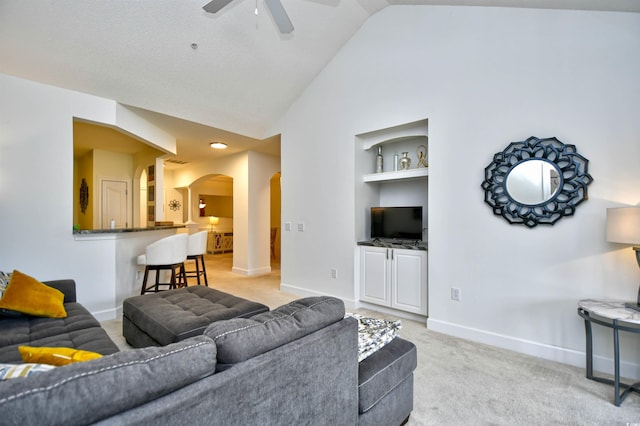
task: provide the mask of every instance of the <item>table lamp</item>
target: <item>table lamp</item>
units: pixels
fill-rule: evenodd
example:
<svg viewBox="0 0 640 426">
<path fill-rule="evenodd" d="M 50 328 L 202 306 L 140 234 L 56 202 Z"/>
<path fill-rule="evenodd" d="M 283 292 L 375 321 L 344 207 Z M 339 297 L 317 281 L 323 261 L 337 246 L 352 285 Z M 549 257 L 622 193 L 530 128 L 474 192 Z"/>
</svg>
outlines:
<svg viewBox="0 0 640 426">
<path fill-rule="evenodd" d="M 637 262 L 640 268 L 640 207 L 628 207 L 624 208 L 607 208 L 607 241 L 609 242 L 632 245 L 636 255 Z M 625 303 L 625 307 L 640 311 L 640 289 L 639 289 L 637 301 L 633 303 Z"/>
<path fill-rule="evenodd" d="M 209 216 L 210 230 L 210 232 L 213 232 L 213 226 L 218 224 L 219 222 L 219 218 L 214 216 Z"/>
</svg>

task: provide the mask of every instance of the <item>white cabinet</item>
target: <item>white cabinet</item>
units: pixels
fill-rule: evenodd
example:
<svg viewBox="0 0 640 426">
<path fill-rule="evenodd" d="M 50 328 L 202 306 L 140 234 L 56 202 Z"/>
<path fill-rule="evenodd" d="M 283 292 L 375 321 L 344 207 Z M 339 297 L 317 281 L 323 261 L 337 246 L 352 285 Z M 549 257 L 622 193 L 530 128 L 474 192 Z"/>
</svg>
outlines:
<svg viewBox="0 0 640 426">
<path fill-rule="evenodd" d="M 360 246 L 360 300 L 422 315 L 427 315 L 427 251 L 421 250 Z"/>
</svg>

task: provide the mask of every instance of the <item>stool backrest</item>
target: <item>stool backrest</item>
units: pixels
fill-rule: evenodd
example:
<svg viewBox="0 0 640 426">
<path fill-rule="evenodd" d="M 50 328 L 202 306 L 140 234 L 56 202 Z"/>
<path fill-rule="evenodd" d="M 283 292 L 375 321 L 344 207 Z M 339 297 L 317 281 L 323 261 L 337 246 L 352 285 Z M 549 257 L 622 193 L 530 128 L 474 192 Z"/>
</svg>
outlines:
<svg viewBox="0 0 640 426">
<path fill-rule="evenodd" d="M 166 265 L 180 263 L 185 261 L 187 256 L 188 236 L 187 234 L 178 234 L 163 238 L 151 244 L 146 247 L 146 264 L 151 265 Z"/>
<path fill-rule="evenodd" d="M 202 231 L 189 235 L 188 242 L 188 247 L 187 252 L 188 256 L 195 255 L 205 254 L 206 250 L 208 231 Z"/>
</svg>

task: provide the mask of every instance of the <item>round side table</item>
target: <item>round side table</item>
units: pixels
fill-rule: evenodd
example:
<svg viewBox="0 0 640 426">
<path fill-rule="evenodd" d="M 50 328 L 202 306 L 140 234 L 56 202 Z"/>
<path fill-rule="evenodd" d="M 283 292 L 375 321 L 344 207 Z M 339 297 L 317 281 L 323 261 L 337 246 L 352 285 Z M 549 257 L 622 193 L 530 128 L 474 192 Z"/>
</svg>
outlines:
<svg viewBox="0 0 640 426">
<path fill-rule="evenodd" d="M 620 383 L 619 337 L 619 331 L 634 333 L 640 333 L 640 312 L 624 307 L 625 301 L 594 299 L 585 299 L 578 302 L 578 315 L 585 320 L 586 346 L 586 377 L 595 381 L 608 384 L 613 384 L 615 393 L 614 404 L 618 407 L 631 392 L 640 393 L 640 382 L 632 384 Z M 593 356 L 592 323 L 613 329 L 614 361 L 614 380 L 593 376 Z M 620 388 L 625 389 L 620 394 Z"/>
</svg>

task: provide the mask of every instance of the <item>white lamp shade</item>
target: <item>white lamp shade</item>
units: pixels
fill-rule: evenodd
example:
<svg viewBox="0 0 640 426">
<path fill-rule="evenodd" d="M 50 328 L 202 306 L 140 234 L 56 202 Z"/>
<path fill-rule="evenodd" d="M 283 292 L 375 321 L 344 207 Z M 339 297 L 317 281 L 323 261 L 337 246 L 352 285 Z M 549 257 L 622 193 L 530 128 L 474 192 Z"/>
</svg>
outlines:
<svg viewBox="0 0 640 426">
<path fill-rule="evenodd" d="M 212 225 L 217 225 L 219 222 L 219 218 L 214 216 L 210 216 L 209 219 L 209 223 Z"/>
<path fill-rule="evenodd" d="M 607 241 L 610 242 L 634 245 L 640 245 L 640 207 L 629 207 L 625 208 L 607 208 Z"/>
</svg>

